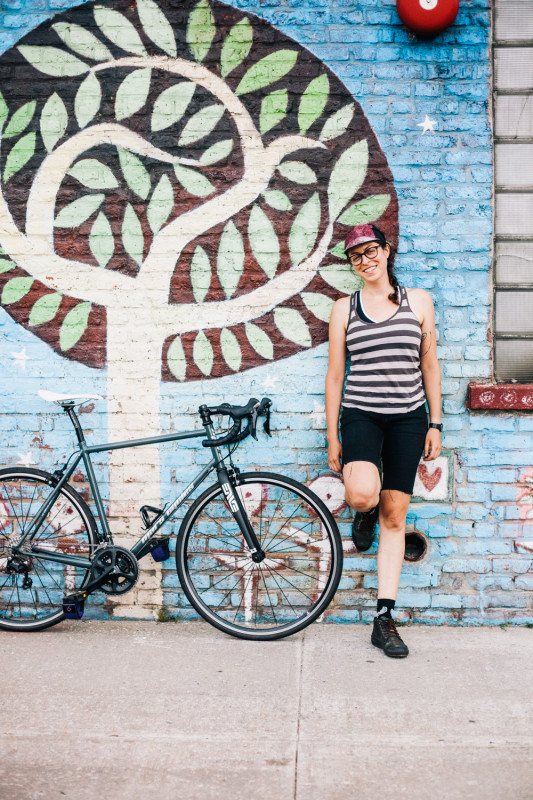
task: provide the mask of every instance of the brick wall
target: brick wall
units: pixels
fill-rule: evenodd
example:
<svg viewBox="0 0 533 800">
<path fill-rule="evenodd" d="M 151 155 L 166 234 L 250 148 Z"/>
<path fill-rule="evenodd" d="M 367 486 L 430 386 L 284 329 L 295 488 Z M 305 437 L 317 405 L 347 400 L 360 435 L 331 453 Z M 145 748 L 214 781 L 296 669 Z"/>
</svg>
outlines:
<svg viewBox="0 0 533 800">
<path fill-rule="evenodd" d="M 532 622 L 531 584 L 533 525 L 533 421 L 527 412 L 469 412 L 465 406 L 467 382 L 491 378 L 492 151 L 490 109 L 490 1 L 463 0 L 455 25 L 432 42 L 422 42 L 407 34 L 390 0 L 308 0 L 283 4 L 277 1 L 256 3 L 238 1 L 229 5 L 255 15 L 295 41 L 331 69 L 361 106 L 390 167 L 398 200 L 399 249 L 396 267 L 401 284 L 429 289 L 435 301 L 443 382 L 444 456 L 420 475 L 407 521 L 428 537 L 428 553 L 420 563 L 405 565 L 398 598 L 399 614 L 420 622 L 490 624 Z M 194 413 L 200 402 L 237 401 L 266 394 L 274 397 L 273 440 L 247 441 L 240 450 L 240 464 L 272 468 L 308 483 L 329 473 L 325 455 L 324 381 L 328 345 L 323 340 L 316 346 L 214 379 L 161 382 L 160 414 L 155 415 L 149 398 L 140 400 L 141 419 L 134 420 L 136 408 L 127 408 L 135 435 L 147 421 L 165 431 L 195 427 Z M 63 356 L 2 311 L 0 330 L 2 345 L 2 463 L 34 462 L 47 470 L 74 441 L 66 422 L 35 395 L 39 388 L 107 393 L 107 371 Z M 375 551 L 360 556 L 351 550 L 349 510 L 343 509 L 337 516 L 346 545 L 345 569 L 339 593 L 327 616 L 332 621 L 368 620 L 372 615 L 377 583 Z M 164 605 L 171 615 L 189 616 L 171 561 L 161 570 L 145 568 L 138 588 L 119 605 L 91 602 L 91 615 L 153 617 Z M 42 21 L 78 3 L 40 0 L 4 0 L 1 4 L 0 43 L 5 51 Z M 117 529 L 126 542 L 138 532 L 137 508 L 154 495 L 154 460 L 147 455 L 114 497 Z M 157 490 L 163 500 L 190 478 L 192 469 L 207 460 L 207 454 L 191 444 L 179 447 L 171 445 L 160 448 Z M 103 401 L 81 418 L 92 438 L 105 441 L 116 407 Z M 104 461 L 97 468 L 105 492 L 113 466 Z M 425 115 L 436 122 L 434 132 L 421 133 Z M 441 480 L 432 480 L 435 465 L 441 470 Z M 151 417 L 142 412 L 151 405 Z"/>
</svg>

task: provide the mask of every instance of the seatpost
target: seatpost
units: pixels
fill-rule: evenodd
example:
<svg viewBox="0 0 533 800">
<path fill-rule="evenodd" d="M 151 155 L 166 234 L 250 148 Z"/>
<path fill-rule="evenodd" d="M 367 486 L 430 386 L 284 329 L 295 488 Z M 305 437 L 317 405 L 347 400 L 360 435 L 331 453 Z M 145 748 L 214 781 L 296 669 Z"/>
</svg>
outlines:
<svg viewBox="0 0 533 800">
<path fill-rule="evenodd" d="M 74 404 L 64 406 L 65 413 L 68 415 L 74 427 L 79 444 L 82 445 L 85 443 L 84 434 L 78 418 L 74 410 Z"/>
</svg>

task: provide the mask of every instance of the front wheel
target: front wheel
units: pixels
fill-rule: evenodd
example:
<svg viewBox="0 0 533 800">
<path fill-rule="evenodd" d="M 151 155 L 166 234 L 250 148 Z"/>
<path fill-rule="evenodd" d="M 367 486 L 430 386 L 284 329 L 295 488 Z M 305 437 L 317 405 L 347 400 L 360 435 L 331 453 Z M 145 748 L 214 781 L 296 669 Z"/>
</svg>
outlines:
<svg viewBox="0 0 533 800">
<path fill-rule="evenodd" d="M 73 554 L 89 559 L 98 543 L 95 520 L 83 499 L 68 485 L 64 485 L 31 542 L 26 540 L 18 547 L 21 539 L 53 490 L 57 482 L 51 475 L 41 470 L 17 467 L 0 470 L 0 628 L 19 631 L 37 631 L 55 624 L 64 618 L 62 603 L 63 596 L 81 588 L 88 580 L 90 570 L 49 560 L 45 556 L 32 553 L 31 544 L 51 553 Z"/>
<path fill-rule="evenodd" d="M 265 554 L 265 559 L 258 563 L 254 561 L 218 483 L 207 489 L 190 508 L 181 525 L 176 546 L 176 562 L 181 585 L 193 607 L 209 622 L 225 632 L 244 639 L 267 640 L 284 637 L 301 630 L 318 617 L 327 607 L 337 588 L 342 570 L 342 544 L 336 523 L 325 505 L 311 490 L 292 479 L 271 473 L 241 473 L 235 487 Z"/>
</svg>

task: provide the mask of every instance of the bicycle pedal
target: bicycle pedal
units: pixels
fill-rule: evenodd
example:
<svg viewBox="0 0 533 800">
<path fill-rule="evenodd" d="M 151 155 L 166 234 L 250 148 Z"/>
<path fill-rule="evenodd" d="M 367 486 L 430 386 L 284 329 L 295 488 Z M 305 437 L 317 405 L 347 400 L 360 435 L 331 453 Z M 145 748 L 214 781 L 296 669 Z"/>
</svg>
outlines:
<svg viewBox="0 0 533 800">
<path fill-rule="evenodd" d="M 151 543 L 153 547 L 151 550 L 151 555 L 155 562 L 162 562 L 170 557 L 169 544 L 169 537 L 163 537 L 158 539 L 154 538 Z"/>
<path fill-rule="evenodd" d="M 84 609 L 84 599 L 71 598 L 65 597 L 62 602 L 64 616 L 67 619 L 79 620 L 83 617 Z"/>
<path fill-rule="evenodd" d="M 162 509 L 161 509 L 147 505 L 145 505 L 140 508 L 140 515 L 145 529 L 151 528 L 151 526 L 157 519 L 162 513 Z M 151 513 L 155 516 L 150 517 Z"/>
</svg>

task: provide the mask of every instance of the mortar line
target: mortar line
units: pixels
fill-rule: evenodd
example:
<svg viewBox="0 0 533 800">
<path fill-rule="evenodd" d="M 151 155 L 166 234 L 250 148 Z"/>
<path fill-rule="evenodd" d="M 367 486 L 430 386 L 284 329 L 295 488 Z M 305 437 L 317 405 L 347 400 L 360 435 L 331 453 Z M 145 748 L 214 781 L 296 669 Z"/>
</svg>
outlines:
<svg viewBox="0 0 533 800">
<path fill-rule="evenodd" d="M 297 715 L 296 745 L 295 752 L 294 779 L 294 789 L 293 800 L 296 800 L 297 796 L 298 778 L 298 761 L 299 751 L 300 729 L 302 697 L 303 675 L 303 667 L 304 649 L 306 630 L 302 631 L 302 637 L 300 659 L 299 682 L 299 691 Z"/>
</svg>

